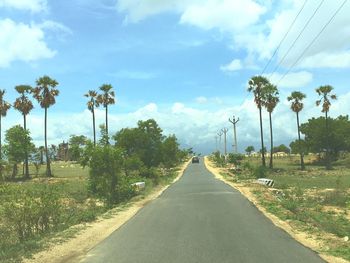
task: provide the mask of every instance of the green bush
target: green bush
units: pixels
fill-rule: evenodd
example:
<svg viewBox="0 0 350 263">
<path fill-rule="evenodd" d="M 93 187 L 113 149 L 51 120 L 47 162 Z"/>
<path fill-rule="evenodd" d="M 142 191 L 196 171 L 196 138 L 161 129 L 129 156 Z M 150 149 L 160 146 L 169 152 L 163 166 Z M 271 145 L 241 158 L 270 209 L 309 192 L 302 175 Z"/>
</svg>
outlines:
<svg viewBox="0 0 350 263">
<path fill-rule="evenodd" d="M 156 168 L 152 167 L 151 168 L 143 167 L 140 171 L 140 176 L 146 178 L 152 179 L 153 181 L 156 185 L 159 184 L 160 180 L 160 174 Z"/>
<path fill-rule="evenodd" d="M 245 156 L 243 154 L 239 154 L 229 153 L 228 158 L 228 162 L 235 165 L 236 166 L 240 165 L 242 160 L 244 160 Z"/>
<path fill-rule="evenodd" d="M 121 169 L 123 162 L 122 156 L 122 152 L 120 149 L 110 146 L 96 146 L 92 151 L 90 160 L 89 164 L 90 168 L 89 185 L 89 189 L 91 193 L 104 200 L 107 205 L 110 206 L 119 202 L 121 198 L 118 191 L 118 184 L 120 180 L 121 174 Z"/>
<path fill-rule="evenodd" d="M 260 166 L 256 167 L 253 171 L 253 176 L 256 178 L 266 178 L 268 174 L 269 170 L 267 167 L 263 166 Z"/>
</svg>

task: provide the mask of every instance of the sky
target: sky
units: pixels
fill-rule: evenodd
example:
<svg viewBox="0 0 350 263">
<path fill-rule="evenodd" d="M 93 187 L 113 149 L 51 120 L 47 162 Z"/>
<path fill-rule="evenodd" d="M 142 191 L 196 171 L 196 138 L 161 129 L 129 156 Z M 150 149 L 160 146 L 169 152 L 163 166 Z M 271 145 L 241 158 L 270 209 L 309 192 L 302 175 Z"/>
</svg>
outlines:
<svg viewBox="0 0 350 263">
<path fill-rule="evenodd" d="M 330 112 L 331 117 L 350 113 L 350 1 L 336 0 L 265 0 L 59 0 L 0 0 L 0 88 L 7 91 L 5 99 L 12 103 L 17 97 L 14 87 L 21 84 L 35 85 L 35 80 L 44 75 L 48 75 L 58 81 L 60 93 L 56 104 L 49 109 L 48 135 L 49 145 L 67 141 L 72 134 L 92 137 L 92 123 L 91 114 L 86 107 L 86 99 L 82 96 L 89 90 L 97 90 L 103 83 L 112 84 L 116 93 L 117 103 L 110 108 L 110 130 L 112 134 L 125 127 L 135 127 L 138 120 L 154 118 L 163 129 L 165 135 L 176 134 L 182 147 L 193 147 L 198 152 L 207 153 L 216 150 L 215 137 L 221 128 L 228 128 L 228 150 L 232 151 L 232 126 L 227 120 L 234 115 L 240 119 L 237 125 L 238 150 L 242 152 L 249 144 L 259 149 L 259 122 L 258 111 L 247 89 L 249 78 L 262 73 L 265 66 L 271 60 L 263 74 L 279 87 L 280 101 L 273 115 L 275 144 L 287 144 L 296 139 L 296 119 L 286 98 L 292 91 L 297 90 L 306 93 L 305 108 L 301 114 L 301 122 L 321 115 L 321 109 L 314 105 L 318 98 L 315 89 L 321 85 L 332 85 L 339 99 L 332 104 Z M 43 145 L 43 111 L 36 102 L 35 108 L 28 118 L 28 127 L 36 145 Z M 12 108 L 3 120 L 3 132 L 14 125 L 22 123 L 22 116 Z M 268 116 L 264 111 L 265 143 L 269 145 Z M 104 113 L 101 107 L 97 112 L 97 124 L 103 124 Z M 279 45 L 299 11 L 300 13 L 283 42 Z M 325 25 L 324 30 L 308 49 L 306 49 Z M 339 8 L 341 8 L 328 25 L 326 24 Z"/>
</svg>

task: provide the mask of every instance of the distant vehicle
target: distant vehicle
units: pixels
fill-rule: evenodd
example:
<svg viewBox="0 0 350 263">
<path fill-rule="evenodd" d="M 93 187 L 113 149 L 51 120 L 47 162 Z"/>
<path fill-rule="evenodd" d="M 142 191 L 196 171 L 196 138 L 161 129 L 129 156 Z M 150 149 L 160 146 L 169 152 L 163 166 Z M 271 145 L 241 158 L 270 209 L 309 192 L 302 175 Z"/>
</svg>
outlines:
<svg viewBox="0 0 350 263">
<path fill-rule="evenodd" d="M 199 163 L 199 158 L 197 156 L 193 156 L 195 157 L 192 157 L 192 163 Z"/>
</svg>

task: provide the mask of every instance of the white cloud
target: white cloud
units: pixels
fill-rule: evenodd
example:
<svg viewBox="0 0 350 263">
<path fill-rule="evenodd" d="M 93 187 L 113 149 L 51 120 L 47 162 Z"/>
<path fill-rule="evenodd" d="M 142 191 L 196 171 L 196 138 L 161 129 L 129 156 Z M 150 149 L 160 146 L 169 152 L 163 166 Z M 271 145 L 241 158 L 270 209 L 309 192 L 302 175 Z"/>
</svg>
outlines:
<svg viewBox="0 0 350 263">
<path fill-rule="evenodd" d="M 231 72 L 238 71 L 242 69 L 243 69 L 243 64 L 242 66 L 241 60 L 237 59 L 232 60 L 229 64 L 221 66 L 220 69 L 224 72 Z"/>
<path fill-rule="evenodd" d="M 273 84 L 278 85 L 278 87 L 287 88 L 293 88 L 304 87 L 313 81 L 313 77 L 312 73 L 305 71 L 301 71 L 299 72 L 295 72 L 289 73 L 283 77 L 283 75 L 281 74 L 275 73 L 270 76 L 269 74 L 266 74 L 266 78 L 267 76 Z"/>
<path fill-rule="evenodd" d="M 47 45 L 44 39 L 46 35 L 40 26 L 34 24 L 28 25 L 21 23 L 17 23 L 10 19 L 0 20 L 0 67 L 5 67 L 9 66 L 11 62 L 18 60 L 28 62 L 32 62 L 40 59 L 51 58 L 56 55 L 56 51 L 50 49 Z"/>
<path fill-rule="evenodd" d="M 4 7 L 9 8 L 17 9 L 27 11 L 36 12 L 34 13 L 39 12 L 46 11 L 47 9 L 47 0 L 0 0 L 0 8 Z"/>
<path fill-rule="evenodd" d="M 61 32 L 68 35 L 72 35 L 73 33 L 71 29 L 64 25 L 60 23 L 50 20 L 46 20 L 42 23 L 37 25 L 42 29 L 45 30 L 55 31 L 54 32 L 62 33 Z"/>
<path fill-rule="evenodd" d="M 206 97 L 202 96 L 198 97 L 195 99 L 196 102 L 200 104 L 204 104 L 208 102 L 208 99 Z"/>
</svg>

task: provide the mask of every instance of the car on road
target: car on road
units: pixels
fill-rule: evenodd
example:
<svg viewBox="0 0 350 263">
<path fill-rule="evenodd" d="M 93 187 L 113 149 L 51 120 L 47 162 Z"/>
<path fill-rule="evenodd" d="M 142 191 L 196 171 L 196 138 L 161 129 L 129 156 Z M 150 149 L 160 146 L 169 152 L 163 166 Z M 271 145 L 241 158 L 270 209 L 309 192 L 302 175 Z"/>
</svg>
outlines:
<svg viewBox="0 0 350 263">
<path fill-rule="evenodd" d="M 192 163 L 199 163 L 199 158 L 197 156 L 193 156 L 195 157 L 192 157 Z"/>
</svg>

